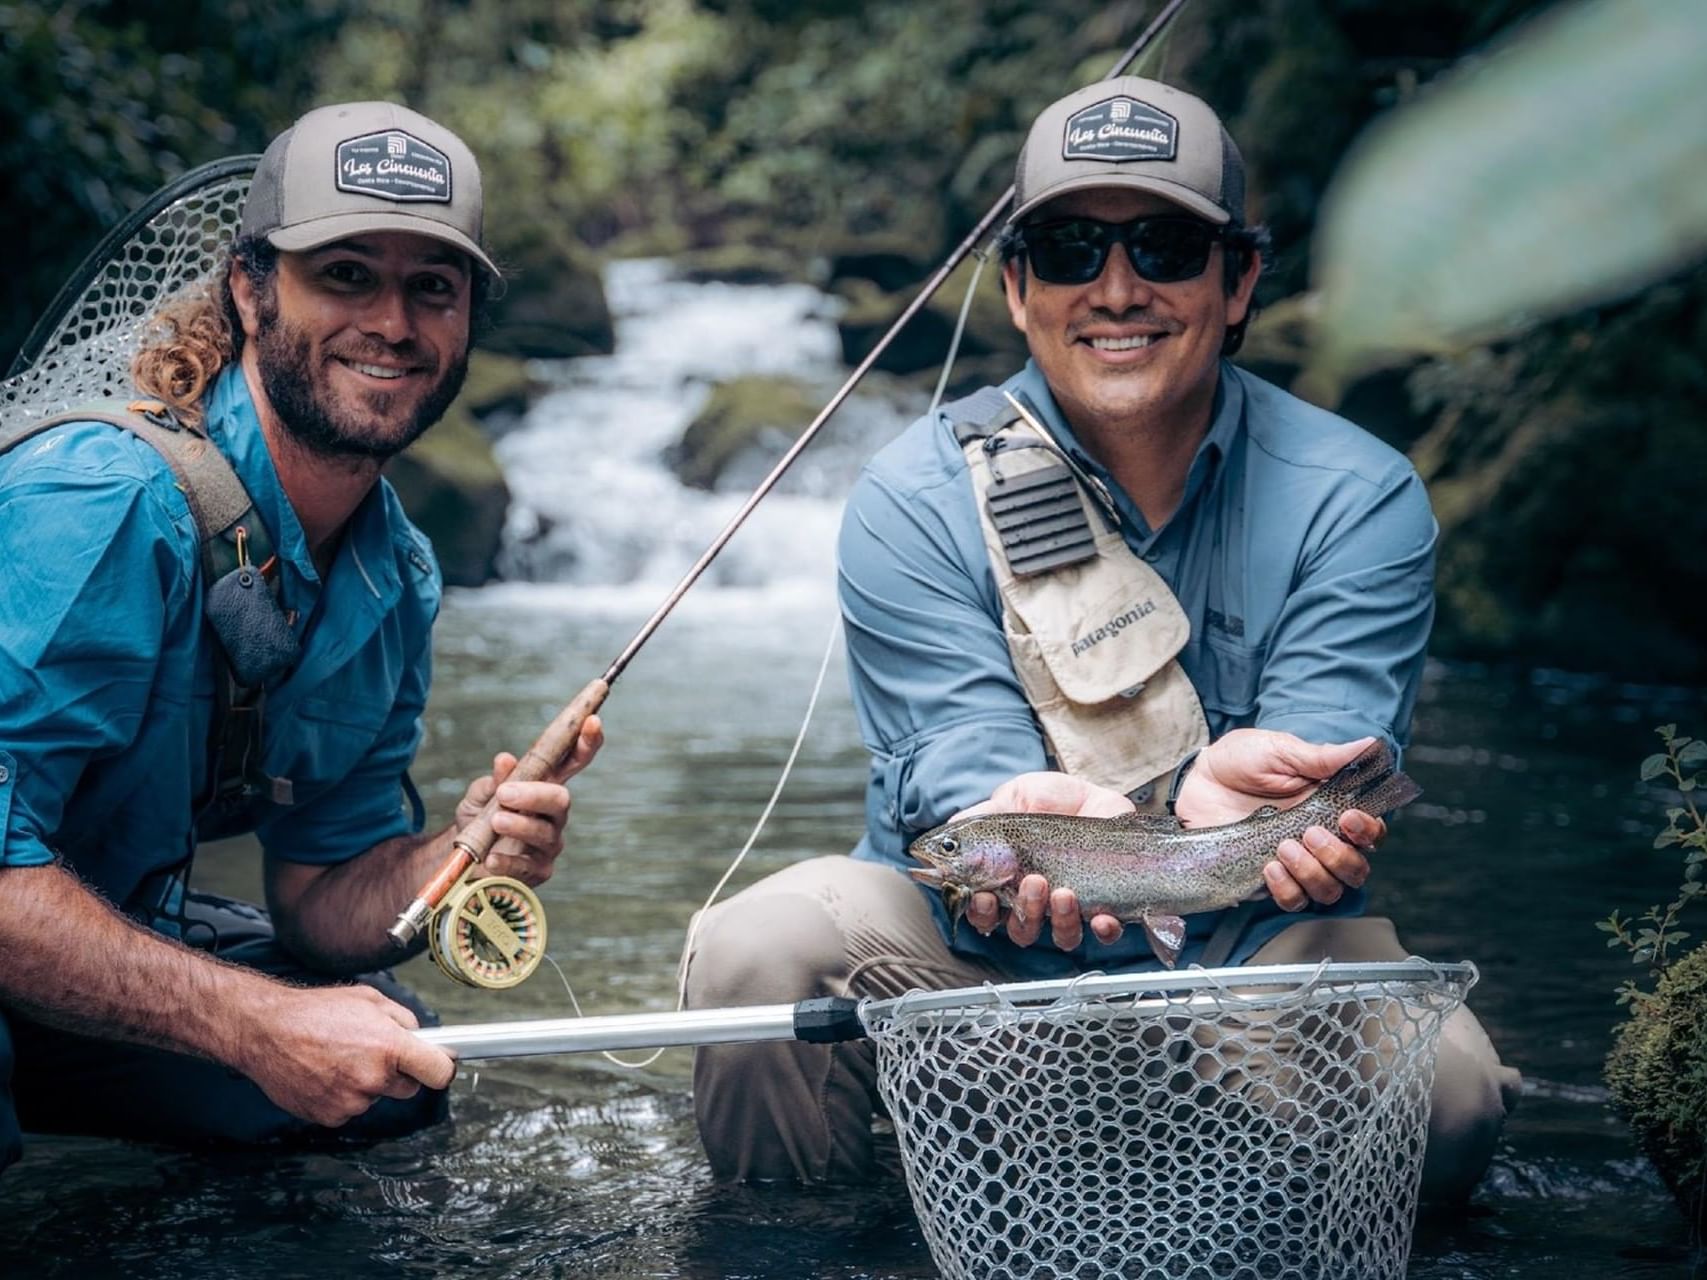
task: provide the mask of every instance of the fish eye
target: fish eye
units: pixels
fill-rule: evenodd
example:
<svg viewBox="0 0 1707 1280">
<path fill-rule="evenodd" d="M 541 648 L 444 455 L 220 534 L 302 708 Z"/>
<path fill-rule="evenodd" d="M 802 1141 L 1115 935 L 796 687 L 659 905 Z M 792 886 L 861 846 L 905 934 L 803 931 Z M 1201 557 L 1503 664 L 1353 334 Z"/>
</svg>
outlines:
<svg viewBox="0 0 1707 1280">
<path fill-rule="evenodd" d="M 942 853 L 952 855 L 958 850 L 958 842 L 953 836 L 945 836 L 940 839 L 939 844 Z"/>
</svg>

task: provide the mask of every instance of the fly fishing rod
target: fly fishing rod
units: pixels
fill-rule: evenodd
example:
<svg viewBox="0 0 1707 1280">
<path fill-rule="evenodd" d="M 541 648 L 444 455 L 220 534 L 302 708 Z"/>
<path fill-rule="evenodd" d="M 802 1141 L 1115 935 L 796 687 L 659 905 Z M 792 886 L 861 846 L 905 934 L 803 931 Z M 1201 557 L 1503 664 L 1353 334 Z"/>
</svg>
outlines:
<svg viewBox="0 0 1707 1280">
<path fill-rule="evenodd" d="M 536 970 L 544 954 L 545 924 L 543 908 L 530 887 L 506 877 L 476 878 L 473 874 L 496 840 L 492 823 L 498 808 L 495 793 L 476 817 L 456 834 L 451 854 L 386 932 L 398 947 L 407 946 L 426 928 L 430 950 L 444 972 L 468 985 L 498 988 L 516 985 Z M 947 258 L 727 523 L 602 675 L 579 691 L 520 759 L 510 777 L 518 781 L 541 781 L 557 777 L 569 760 L 585 720 L 600 709 L 615 682 L 651 636 L 906 326 L 957 268 L 989 234 L 1013 201 L 1012 183 Z M 1104 80 L 1121 75 L 1165 28 L 1186 0 L 1168 0 L 1158 15 L 1120 56 Z"/>
</svg>

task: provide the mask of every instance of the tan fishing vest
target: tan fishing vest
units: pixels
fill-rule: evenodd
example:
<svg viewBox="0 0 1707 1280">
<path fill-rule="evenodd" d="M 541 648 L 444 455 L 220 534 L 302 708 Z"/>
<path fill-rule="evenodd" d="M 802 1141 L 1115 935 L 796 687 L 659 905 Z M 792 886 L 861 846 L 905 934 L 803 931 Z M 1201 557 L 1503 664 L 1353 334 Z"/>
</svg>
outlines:
<svg viewBox="0 0 1707 1280">
<path fill-rule="evenodd" d="M 1003 626 L 1014 668 L 1060 770 L 1130 795 L 1141 809 L 1161 810 L 1175 766 L 1210 740 L 1202 704 L 1176 657 L 1190 637 L 1190 621 L 1160 575 L 1127 547 L 1106 488 L 1071 462 L 1030 408 L 1004 394 L 986 390 L 948 407 L 968 466 L 991 567 L 1003 604 Z"/>
</svg>

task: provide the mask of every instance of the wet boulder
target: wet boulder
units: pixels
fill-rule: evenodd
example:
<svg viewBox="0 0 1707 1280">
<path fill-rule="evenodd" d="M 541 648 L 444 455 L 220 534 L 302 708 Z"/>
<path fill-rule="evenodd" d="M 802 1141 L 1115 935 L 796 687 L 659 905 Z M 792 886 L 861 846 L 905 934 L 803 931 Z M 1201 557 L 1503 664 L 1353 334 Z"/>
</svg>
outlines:
<svg viewBox="0 0 1707 1280">
<path fill-rule="evenodd" d="M 500 245 L 498 259 L 507 280 L 502 296 L 489 304 L 490 328 L 480 338 L 481 347 L 493 353 L 520 357 L 561 358 L 610 353 L 614 348 L 614 327 L 600 276 L 584 248 L 567 233 L 546 222 L 534 222 Z"/>
<path fill-rule="evenodd" d="M 791 378 L 753 375 L 715 384 L 704 406 L 684 430 L 678 442 L 665 451 L 665 462 L 686 486 L 711 491 L 731 464 L 750 450 L 791 442 L 819 411 L 819 403 L 805 385 Z"/>
<path fill-rule="evenodd" d="M 443 419 L 402 454 L 387 464 L 385 473 L 397 491 L 409 518 L 432 540 L 447 585 L 477 586 L 491 580 L 511 497 L 481 419 L 523 412 L 534 389 L 522 362 L 478 352 L 471 358 L 469 374 L 462 393 Z"/>
</svg>

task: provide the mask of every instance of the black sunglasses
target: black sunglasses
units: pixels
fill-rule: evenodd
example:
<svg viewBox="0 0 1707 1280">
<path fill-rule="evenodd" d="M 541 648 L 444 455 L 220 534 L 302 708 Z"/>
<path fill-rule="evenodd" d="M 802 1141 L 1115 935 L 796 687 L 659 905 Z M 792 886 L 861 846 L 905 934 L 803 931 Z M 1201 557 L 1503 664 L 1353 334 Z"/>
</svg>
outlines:
<svg viewBox="0 0 1707 1280">
<path fill-rule="evenodd" d="M 1181 216 L 1147 216 L 1116 224 L 1089 218 L 1064 219 L 1023 227 L 1020 238 L 1038 280 L 1053 284 L 1082 285 L 1096 280 L 1102 272 L 1114 244 L 1123 243 L 1137 276 L 1154 283 L 1169 283 L 1195 278 L 1205 270 L 1211 250 L 1223 233 L 1222 229 L 1196 218 Z"/>
</svg>

